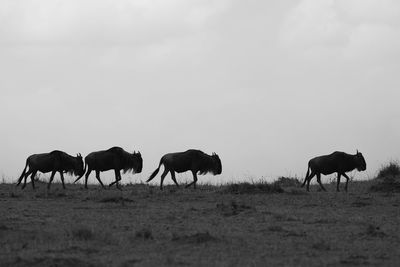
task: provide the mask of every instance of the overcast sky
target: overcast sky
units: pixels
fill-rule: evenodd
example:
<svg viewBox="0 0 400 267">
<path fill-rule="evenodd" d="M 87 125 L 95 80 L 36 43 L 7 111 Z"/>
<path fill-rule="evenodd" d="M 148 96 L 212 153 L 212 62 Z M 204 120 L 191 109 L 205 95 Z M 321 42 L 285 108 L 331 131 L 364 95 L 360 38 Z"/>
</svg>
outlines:
<svg viewBox="0 0 400 267">
<path fill-rule="evenodd" d="M 400 160 L 400 0 L 282 0 L 278 1 L 240 0 L 64 0 L 2 0 L 0 4 L 0 173 L 6 180 L 15 181 L 23 169 L 27 155 L 60 149 L 70 154 L 85 154 L 117 145 L 129 151 L 141 150 L 144 160 L 143 174 L 123 178 L 124 182 L 143 182 L 157 166 L 160 158 L 165 153 L 197 148 L 207 153 L 217 152 L 222 160 L 223 174 L 218 177 L 204 176 L 200 181 L 222 181 L 267 178 L 282 176 L 304 176 L 309 158 L 339 150 L 354 154 L 358 148 L 367 160 L 367 172 L 354 174 L 356 178 L 372 177 L 380 166 L 390 160 Z M 113 172 L 103 173 L 106 182 L 113 180 Z M 178 176 L 180 181 L 190 179 L 190 174 Z"/>
</svg>

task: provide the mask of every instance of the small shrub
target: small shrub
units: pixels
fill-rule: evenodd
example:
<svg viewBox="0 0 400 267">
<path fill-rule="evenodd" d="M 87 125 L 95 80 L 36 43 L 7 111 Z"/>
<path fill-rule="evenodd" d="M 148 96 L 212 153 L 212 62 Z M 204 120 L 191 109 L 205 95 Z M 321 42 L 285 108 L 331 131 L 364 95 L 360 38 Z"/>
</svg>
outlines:
<svg viewBox="0 0 400 267">
<path fill-rule="evenodd" d="M 385 165 L 380 169 L 376 178 L 372 186 L 370 186 L 370 191 L 374 192 L 378 192 L 391 193 L 400 192 L 400 167 L 398 163 L 393 161 Z"/>
<path fill-rule="evenodd" d="M 399 177 L 400 175 L 400 167 L 399 163 L 395 161 L 391 161 L 386 165 L 382 166 L 378 173 L 377 177 L 375 178 L 379 178 L 396 177 L 396 176 Z"/>
</svg>

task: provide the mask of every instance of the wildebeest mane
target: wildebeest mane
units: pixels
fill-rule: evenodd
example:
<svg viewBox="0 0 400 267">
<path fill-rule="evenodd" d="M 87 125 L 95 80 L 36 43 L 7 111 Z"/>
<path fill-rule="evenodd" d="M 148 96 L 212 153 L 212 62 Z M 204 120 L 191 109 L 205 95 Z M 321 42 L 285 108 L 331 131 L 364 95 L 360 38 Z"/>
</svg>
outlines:
<svg viewBox="0 0 400 267">
<path fill-rule="evenodd" d="M 136 162 L 132 159 L 132 155 L 133 155 L 119 147 L 113 147 L 107 150 L 112 153 L 113 153 L 121 160 L 122 168 L 123 173 L 125 174 L 129 172 L 134 173 L 136 172 Z"/>
<path fill-rule="evenodd" d="M 60 167 L 62 167 L 64 173 L 66 173 L 69 175 L 79 175 L 76 171 L 76 162 L 77 158 L 74 157 L 67 154 L 67 153 L 57 150 L 53 150 L 55 151 L 50 152 L 50 155 L 54 157 L 54 160 L 58 161 Z"/>
<path fill-rule="evenodd" d="M 204 153 L 201 154 L 201 159 L 199 163 L 199 174 L 202 175 L 209 173 L 213 173 L 215 172 L 215 168 L 212 156 L 210 156 Z"/>
</svg>

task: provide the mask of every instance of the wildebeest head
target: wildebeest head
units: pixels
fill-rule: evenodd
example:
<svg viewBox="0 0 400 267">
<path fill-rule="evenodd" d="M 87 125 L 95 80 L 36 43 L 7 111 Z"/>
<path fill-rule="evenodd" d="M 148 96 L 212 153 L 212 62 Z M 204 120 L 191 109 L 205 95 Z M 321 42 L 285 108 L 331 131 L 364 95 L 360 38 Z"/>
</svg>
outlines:
<svg viewBox="0 0 400 267">
<path fill-rule="evenodd" d="M 134 173 L 139 173 L 143 170 L 142 169 L 143 162 L 140 151 L 136 153 L 135 150 L 132 154 L 127 152 L 124 152 L 124 163 L 123 172 L 126 173 L 130 171 L 131 171 Z"/>
<path fill-rule="evenodd" d="M 357 152 L 355 156 L 356 160 L 357 168 L 358 171 L 365 171 L 366 169 L 366 162 L 362 154 L 363 153 L 360 153 L 357 149 Z"/>
<path fill-rule="evenodd" d="M 137 173 L 140 173 L 142 170 L 143 165 L 143 161 L 141 155 L 141 154 L 138 150 L 137 154 L 135 151 L 132 155 L 132 158 L 135 163 L 134 171 Z"/>
<path fill-rule="evenodd" d="M 222 166 L 221 161 L 218 155 L 214 152 L 211 157 L 212 157 L 213 165 L 213 173 L 214 175 L 218 175 L 222 173 Z"/>
<path fill-rule="evenodd" d="M 77 176 L 81 177 L 85 173 L 84 164 L 81 154 L 80 153 L 75 157 L 73 173 Z"/>
</svg>

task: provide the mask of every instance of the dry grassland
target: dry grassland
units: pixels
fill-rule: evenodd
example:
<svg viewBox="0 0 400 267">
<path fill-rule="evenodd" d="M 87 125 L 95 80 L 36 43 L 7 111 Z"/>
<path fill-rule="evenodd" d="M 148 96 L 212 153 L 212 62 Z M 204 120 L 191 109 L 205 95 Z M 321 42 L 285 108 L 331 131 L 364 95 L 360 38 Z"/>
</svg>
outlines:
<svg viewBox="0 0 400 267">
<path fill-rule="evenodd" d="M 89 190 L 84 190 L 81 185 L 67 184 L 67 189 L 63 190 L 60 184 L 53 184 L 49 193 L 42 182 L 34 192 L 29 184 L 24 191 L 9 184 L 0 184 L 0 266 L 228 266 L 355 266 L 396 266 L 400 261 L 400 194 L 387 192 L 369 192 L 371 182 L 354 182 L 349 184 L 349 193 L 335 193 L 335 184 L 327 185 L 328 192 L 319 192 L 316 186 L 312 186 L 310 194 L 297 187 L 284 187 L 284 193 L 242 192 L 231 186 L 201 186 L 197 189 L 178 189 L 168 185 L 164 191 L 142 184 L 124 186 L 121 192 L 116 189 L 104 190 L 92 185 Z"/>
</svg>

